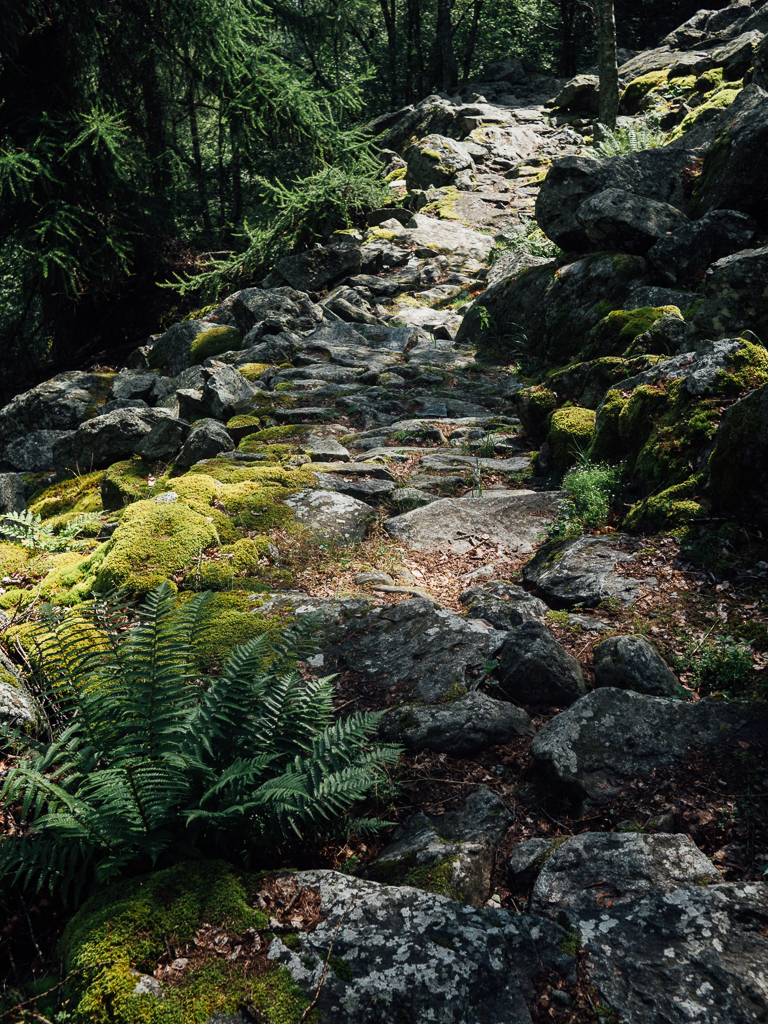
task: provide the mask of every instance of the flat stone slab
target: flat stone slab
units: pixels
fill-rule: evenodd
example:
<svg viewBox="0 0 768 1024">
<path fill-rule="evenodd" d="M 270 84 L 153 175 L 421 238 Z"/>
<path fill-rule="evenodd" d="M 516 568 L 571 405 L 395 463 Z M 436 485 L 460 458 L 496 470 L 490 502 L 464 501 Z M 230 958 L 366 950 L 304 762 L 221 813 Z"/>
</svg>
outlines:
<svg viewBox="0 0 768 1024">
<path fill-rule="evenodd" d="M 367 522 L 374 513 L 374 508 L 350 496 L 327 490 L 311 489 L 297 492 L 285 499 L 285 503 L 293 512 L 297 521 L 308 528 L 318 541 L 335 540 L 347 542 L 363 539 Z"/>
<path fill-rule="evenodd" d="M 534 550 L 548 526 L 556 518 L 558 501 L 564 496 L 559 492 L 539 492 L 520 490 L 497 495 L 438 500 L 423 508 L 414 510 L 386 521 L 384 527 L 390 536 L 406 541 L 413 549 L 422 550 L 437 547 L 464 555 L 482 539 L 509 552 L 527 553 Z"/>
<path fill-rule="evenodd" d="M 426 455 L 420 461 L 420 467 L 435 470 L 448 470 L 465 469 L 469 470 L 484 469 L 499 473 L 516 473 L 526 470 L 529 466 L 531 461 L 529 456 L 496 459 L 466 455 L 457 455 L 440 452 Z"/>
</svg>

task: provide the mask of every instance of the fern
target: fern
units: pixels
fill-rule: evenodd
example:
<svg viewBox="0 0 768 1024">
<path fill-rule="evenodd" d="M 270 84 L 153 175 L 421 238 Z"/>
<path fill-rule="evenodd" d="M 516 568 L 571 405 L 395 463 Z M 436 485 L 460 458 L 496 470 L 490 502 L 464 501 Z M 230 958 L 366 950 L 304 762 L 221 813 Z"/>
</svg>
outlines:
<svg viewBox="0 0 768 1024">
<path fill-rule="evenodd" d="M 42 521 L 40 516 L 27 510 L 21 513 L 13 512 L 5 514 L 0 525 L 0 533 L 35 551 L 57 552 L 81 549 L 88 546 L 88 541 L 78 540 L 78 535 L 89 525 L 100 520 L 100 513 L 85 513 L 77 516 L 68 523 L 60 533 L 56 534 L 50 524 Z"/>
<path fill-rule="evenodd" d="M 225 855 L 245 864 L 267 857 L 277 843 L 292 836 L 306 837 L 338 830 L 352 805 L 370 793 L 387 765 L 397 762 L 399 747 L 371 743 L 380 715 L 359 713 L 334 722 L 331 679 L 304 682 L 295 668 L 296 661 L 315 648 L 316 623 L 309 616 L 271 642 L 260 636 L 235 650 L 217 677 L 202 676 L 194 653 L 203 630 L 209 594 L 199 594 L 182 604 L 166 583 L 147 597 L 132 626 L 125 630 L 125 607 L 103 599 L 39 633 L 38 642 L 48 696 L 60 719 L 49 742 L 40 742 L 6 728 L 4 732 L 22 751 L 16 764 L 7 772 L 2 790 L 3 802 L 16 806 L 25 829 L 0 841 L 0 878 L 9 876 L 24 886 L 78 893 L 89 883 L 103 884 L 124 872 L 146 869 L 180 855 Z M 377 819 L 355 819 L 355 829 L 371 832 L 382 825 Z"/>
<path fill-rule="evenodd" d="M 631 152 L 637 152 L 662 146 L 666 140 L 666 136 L 649 122 L 639 119 L 635 124 L 614 130 L 603 125 L 599 125 L 599 141 L 596 137 L 595 147 L 598 157 L 612 157 Z"/>
</svg>

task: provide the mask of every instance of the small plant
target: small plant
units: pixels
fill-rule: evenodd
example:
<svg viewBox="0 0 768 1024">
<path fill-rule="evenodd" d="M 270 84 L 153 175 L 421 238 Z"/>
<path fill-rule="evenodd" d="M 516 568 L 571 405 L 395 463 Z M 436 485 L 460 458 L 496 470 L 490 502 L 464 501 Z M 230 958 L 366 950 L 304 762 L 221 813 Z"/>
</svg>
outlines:
<svg viewBox="0 0 768 1024">
<path fill-rule="evenodd" d="M 203 674 L 195 652 L 209 621 L 203 614 L 211 594 L 199 594 L 182 603 L 166 583 L 147 596 L 132 627 L 125 630 L 126 607 L 111 601 L 97 601 L 37 636 L 50 705 L 57 717 L 50 742 L 39 742 L 7 727 L 0 734 L 20 751 L 20 757 L 5 775 L 1 796 L 5 806 L 20 806 L 20 830 L 0 837 L 0 878 L 9 877 L 26 887 L 79 891 L 90 882 L 105 883 L 127 871 L 134 873 L 183 856 L 225 856 L 247 866 L 290 837 L 333 832 L 343 824 L 362 832 L 380 828 L 378 819 L 346 820 L 350 806 L 372 791 L 386 766 L 396 762 L 400 748 L 371 742 L 381 715 L 356 713 L 343 720 L 334 720 L 331 680 L 304 681 L 295 666 L 317 648 L 313 637 L 317 624 L 308 616 L 273 640 L 261 635 L 233 651 L 217 677 Z"/>
<path fill-rule="evenodd" d="M 498 237 L 491 249 L 486 263 L 490 268 L 501 256 L 509 252 L 522 251 L 532 256 L 554 260 L 563 255 L 563 251 L 543 233 L 533 218 L 527 218 L 523 215 L 521 219 L 523 230 L 513 237 Z"/>
<path fill-rule="evenodd" d="M 622 154 L 641 151 L 662 146 L 666 140 L 666 136 L 648 121 L 640 119 L 637 123 L 624 129 L 620 128 L 612 130 L 601 124 L 599 135 L 595 145 L 596 152 L 599 157 L 614 157 Z"/>
<path fill-rule="evenodd" d="M 88 541 L 77 539 L 78 535 L 90 524 L 100 521 L 102 514 L 94 512 L 78 515 L 68 523 L 60 533 L 56 534 L 50 524 L 43 522 L 40 516 L 27 510 L 21 513 L 13 512 L 5 514 L 0 525 L 0 533 L 19 542 L 24 546 L 33 550 L 51 553 L 82 549 L 88 546 Z"/>
<path fill-rule="evenodd" d="M 568 471 L 563 480 L 562 486 L 571 496 L 561 502 L 557 519 L 549 531 L 549 536 L 557 539 L 572 536 L 585 530 L 599 531 L 607 526 L 612 503 L 618 498 L 621 488 L 621 467 L 590 463 L 586 457 L 582 456 L 580 464 Z"/>
</svg>

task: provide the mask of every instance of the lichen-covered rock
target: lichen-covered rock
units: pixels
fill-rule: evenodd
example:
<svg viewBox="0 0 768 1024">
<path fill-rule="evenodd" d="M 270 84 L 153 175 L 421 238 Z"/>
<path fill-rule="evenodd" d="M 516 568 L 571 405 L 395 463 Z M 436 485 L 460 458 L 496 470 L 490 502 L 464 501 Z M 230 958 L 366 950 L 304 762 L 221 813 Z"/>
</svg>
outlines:
<svg viewBox="0 0 768 1024">
<path fill-rule="evenodd" d="M 239 349 L 242 344 L 242 334 L 233 327 L 213 324 L 200 320 L 193 320 L 174 324 L 166 332 L 149 344 L 147 358 L 150 368 L 167 370 L 172 375 L 177 375 L 190 366 L 201 363 L 207 358 L 227 351 Z M 137 394 L 129 397 L 142 397 Z"/>
<path fill-rule="evenodd" d="M 95 414 L 97 407 L 103 403 L 115 375 L 110 373 L 87 373 L 79 371 L 70 371 L 58 375 L 15 397 L 0 410 L 0 444 L 4 445 L 17 438 L 36 430 L 75 430 L 84 419 Z"/>
<path fill-rule="evenodd" d="M 622 1020 L 670 1024 L 697 1019 L 712 1024 L 740 1024 L 759 1020 L 768 1014 L 768 889 L 759 882 L 684 887 L 668 893 L 652 893 L 627 904 L 593 910 L 565 911 L 570 927 L 577 932 L 592 965 L 589 978 L 604 1000 Z"/>
<path fill-rule="evenodd" d="M 243 336 L 243 350 L 257 346 L 258 342 L 267 343 L 267 335 L 279 335 L 284 341 L 286 332 L 308 331 L 318 326 L 323 319 L 322 309 L 314 303 L 306 293 L 289 287 L 280 287 L 271 289 L 249 288 L 234 293 L 228 300 L 238 327 Z M 262 355 L 250 352 L 246 361 L 262 361 Z"/>
<path fill-rule="evenodd" d="M 476 620 L 467 620 L 422 598 L 413 598 L 394 605 L 375 608 L 362 618 L 353 619 L 344 626 L 336 642 L 325 649 L 326 665 L 339 671 L 359 672 L 384 690 L 394 690 L 405 699 L 420 698 L 424 703 L 433 704 L 448 696 L 457 697 L 477 688 L 487 674 L 487 664 L 493 659 L 507 634 L 490 628 Z"/>
<path fill-rule="evenodd" d="M 668 203 L 642 196 L 617 188 L 608 188 L 587 198 L 575 211 L 576 220 L 582 225 L 589 240 L 596 249 L 618 249 L 625 252 L 643 255 L 661 238 L 678 229 L 684 228 L 688 221 L 684 214 Z"/>
<path fill-rule="evenodd" d="M 176 465 L 180 468 L 187 468 L 202 460 L 213 458 L 222 452 L 228 452 L 234 450 L 235 445 L 226 429 L 215 419 L 206 418 L 199 420 L 194 424 L 176 458 Z"/>
<path fill-rule="evenodd" d="M 20 513 L 25 511 L 27 507 L 25 497 L 25 488 L 23 475 L 18 473 L 1 473 L 0 478 L 0 514 L 12 512 Z"/>
<path fill-rule="evenodd" d="M 75 432 L 65 435 L 55 442 L 52 450 L 55 468 L 58 474 L 62 476 L 68 473 L 78 474 L 106 467 L 112 463 L 128 457 L 136 451 L 143 438 L 163 419 L 173 418 L 167 409 L 141 409 L 129 408 L 117 410 L 97 416 L 82 423 Z"/>
<path fill-rule="evenodd" d="M 716 866 L 695 845 L 688 835 L 622 833 L 586 833 L 565 838 L 565 842 L 555 843 L 544 860 L 532 891 L 529 910 L 533 913 L 556 919 L 563 909 L 596 910 L 611 904 L 625 903 L 650 893 L 666 893 L 685 886 L 708 884 L 721 881 Z"/>
<path fill-rule="evenodd" d="M 0 649 L 0 727 L 8 727 L 12 729 L 18 727 L 27 732 L 35 729 L 40 718 L 36 702 L 24 684 L 20 672 L 4 652 Z M 6 615 L 4 625 L 9 623 Z"/>
<path fill-rule="evenodd" d="M 395 831 L 390 842 L 365 873 L 369 878 L 392 885 L 412 885 L 430 892 L 452 896 L 474 906 L 483 906 L 487 899 L 496 846 L 514 816 L 501 799 L 482 785 L 472 792 L 461 809 L 433 819 L 422 811 L 412 815 Z"/>
<path fill-rule="evenodd" d="M 551 607 L 571 607 L 577 603 L 591 608 L 599 605 L 601 601 L 613 599 L 628 605 L 633 604 L 649 586 L 655 585 L 655 580 L 638 581 L 615 572 L 616 565 L 632 561 L 634 554 L 618 549 L 623 537 L 615 535 L 611 537 L 586 535 L 566 542 L 551 542 L 543 546 L 536 555 L 524 568 L 524 581 L 538 591 Z"/>
<path fill-rule="evenodd" d="M 459 600 L 467 609 L 467 617 L 483 619 L 496 629 L 503 630 L 511 630 L 527 621 L 544 619 L 548 611 L 546 604 L 520 587 L 500 581 L 495 581 L 490 583 L 480 584 L 461 593 Z"/>
<path fill-rule="evenodd" d="M 726 515 L 735 515 L 763 525 L 768 523 L 768 385 L 764 385 L 728 408 L 716 433 L 714 450 L 709 461 L 709 476 L 711 491 L 719 511 Z"/>
<path fill-rule="evenodd" d="M 408 158 L 406 177 L 407 186 L 409 190 L 443 186 L 456 184 L 457 177 L 461 172 L 474 170 L 474 161 L 462 144 L 443 136 L 433 134 L 420 139 L 411 149 Z"/>
<path fill-rule="evenodd" d="M 598 645 L 594 651 L 595 687 L 609 686 L 651 695 L 668 697 L 674 695 L 679 687 L 677 678 L 652 644 L 641 636 L 628 635 L 611 637 Z"/>
<path fill-rule="evenodd" d="M 627 690 L 600 688 L 582 697 L 567 710 L 551 719 L 537 734 L 532 743 L 531 750 L 538 769 L 562 792 L 572 798 L 582 809 L 602 804 L 612 798 L 629 782 L 650 773 L 653 769 L 687 759 L 695 751 L 745 739 L 768 736 L 768 711 L 759 703 L 726 703 L 707 698 L 695 703 L 638 694 Z"/>
<path fill-rule="evenodd" d="M 499 652 L 499 692 L 507 699 L 526 705 L 566 706 L 571 704 L 586 692 L 586 686 L 579 662 L 557 642 L 552 634 L 540 621 L 528 621 L 511 631 L 507 636 Z"/>
<path fill-rule="evenodd" d="M 277 264 L 276 270 L 291 286 L 304 292 L 320 290 L 329 286 L 330 283 L 339 278 L 360 273 L 362 264 L 360 250 L 357 246 L 345 245 L 341 246 L 320 246 L 299 254 L 284 257 Z"/>
<path fill-rule="evenodd" d="M 768 245 L 758 249 L 739 252 L 717 261 L 708 269 L 703 286 L 704 298 L 694 314 L 691 325 L 692 336 L 698 341 L 710 341 L 737 336 L 748 329 L 761 338 L 768 338 Z M 768 182 L 765 190 L 768 197 Z"/>
<path fill-rule="evenodd" d="M 363 539 L 368 521 L 374 515 L 374 510 L 371 506 L 348 495 L 319 489 L 311 489 L 300 491 L 286 499 L 285 503 L 292 511 L 297 522 L 310 531 L 316 541 L 323 542 L 335 540 L 346 543 Z"/>
<path fill-rule="evenodd" d="M 497 744 L 505 743 L 517 736 L 533 737 L 534 731 L 530 718 L 524 710 L 504 701 L 497 700 L 482 693 L 472 692 L 449 703 L 430 706 L 407 706 L 388 712 L 380 726 L 380 734 L 384 740 L 400 743 L 413 751 L 428 750 L 446 753 L 452 756 L 467 756 Z"/>
</svg>

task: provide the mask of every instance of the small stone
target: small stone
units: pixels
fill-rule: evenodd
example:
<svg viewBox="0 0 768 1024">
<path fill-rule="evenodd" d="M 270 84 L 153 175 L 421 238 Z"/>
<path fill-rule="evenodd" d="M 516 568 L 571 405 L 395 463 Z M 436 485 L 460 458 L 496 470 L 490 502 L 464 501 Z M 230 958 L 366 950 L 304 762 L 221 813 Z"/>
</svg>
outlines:
<svg viewBox="0 0 768 1024">
<path fill-rule="evenodd" d="M 596 647 L 594 667 L 596 687 L 610 686 L 662 697 L 671 696 L 680 689 L 677 678 L 661 657 L 655 647 L 641 636 L 614 636 L 604 641 Z"/>
<path fill-rule="evenodd" d="M 354 583 L 359 586 L 368 585 L 376 583 L 386 584 L 390 585 L 394 583 L 392 576 L 385 572 L 381 571 L 373 571 L 369 572 L 364 572 L 356 574 L 354 578 Z"/>
<path fill-rule="evenodd" d="M 545 626 L 537 621 L 529 621 L 509 632 L 499 654 L 499 677 L 501 694 L 507 698 L 524 704 L 561 706 L 571 704 L 586 692 L 583 674 L 577 660 L 564 649 Z"/>
</svg>

